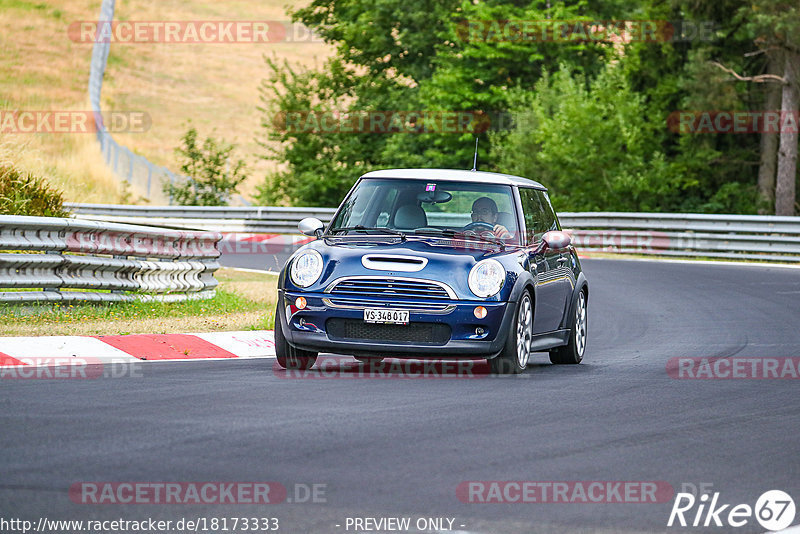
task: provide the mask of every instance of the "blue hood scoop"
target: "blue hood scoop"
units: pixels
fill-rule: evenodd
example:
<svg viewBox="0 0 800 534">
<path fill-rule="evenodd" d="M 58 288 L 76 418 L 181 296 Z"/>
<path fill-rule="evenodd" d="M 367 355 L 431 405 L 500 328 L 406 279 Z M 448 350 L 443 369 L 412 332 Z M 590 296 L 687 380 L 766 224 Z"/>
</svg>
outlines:
<svg viewBox="0 0 800 534">
<path fill-rule="evenodd" d="M 428 259 L 420 256 L 400 255 L 380 253 L 374 254 L 366 254 L 361 258 L 361 262 L 364 267 L 371 270 L 394 272 L 417 272 L 423 269 L 428 263 Z"/>
</svg>

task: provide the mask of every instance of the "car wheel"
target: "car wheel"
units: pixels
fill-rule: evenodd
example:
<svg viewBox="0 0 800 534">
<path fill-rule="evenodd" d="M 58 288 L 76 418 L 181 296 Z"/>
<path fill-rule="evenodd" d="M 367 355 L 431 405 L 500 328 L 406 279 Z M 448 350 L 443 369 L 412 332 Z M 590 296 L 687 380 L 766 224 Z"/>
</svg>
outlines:
<svg viewBox="0 0 800 534">
<path fill-rule="evenodd" d="M 493 374 L 518 374 L 523 372 L 526 368 L 530 355 L 532 336 L 533 310 L 532 301 L 529 291 L 525 291 L 520 299 L 516 310 L 515 325 L 507 340 L 503 351 L 496 357 L 488 361 Z"/>
<path fill-rule="evenodd" d="M 587 338 L 587 329 L 588 321 L 586 293 L 582 290 L 579 294 L 571 324 L 569 341 L 567 345 L 550 350 L 550 361 L 554 364 L 578 364 L 582 361 L 585 350 Z"/>
<path fill-rule="evenodd" d="M 376 363 L 376 364 L 381 362 L 385 359 L 382 357 L 370 357 L 358 356 L 354 356 L 354 358 L 358 361 L 362 363 Z"/>
<path fill-rule="evenodd" d="M 306 370 L 311 368 L 317 360 L 317 353 L 310 351 L 301 350 L 291 346 L 286 340 L 282 330 L 280 317 L 281 309 L 279 303 L 276 310 L 274 336 L 275 344 L 276 358 L 278 365 L 285 369 L 298 370 Z"/>
</svg>

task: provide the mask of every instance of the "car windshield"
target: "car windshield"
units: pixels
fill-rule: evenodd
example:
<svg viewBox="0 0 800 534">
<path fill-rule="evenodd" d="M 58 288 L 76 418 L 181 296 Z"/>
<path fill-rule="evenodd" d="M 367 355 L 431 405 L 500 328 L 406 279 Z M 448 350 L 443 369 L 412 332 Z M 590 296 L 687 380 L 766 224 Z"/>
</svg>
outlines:
<svg viewBox="0 0 800 534">
<path fill-rule="evenodd" d="M 505 185 L 452 181 L 388 179 L 362 179 L 348 197 L 328 229 L 328 234 L 368 233 L 383 233 L 451 237 L 455 235 L 468 237 L 473 236 L 484 240 L 518 244 L 520 235 L 511 186 Z"/>
</svg>

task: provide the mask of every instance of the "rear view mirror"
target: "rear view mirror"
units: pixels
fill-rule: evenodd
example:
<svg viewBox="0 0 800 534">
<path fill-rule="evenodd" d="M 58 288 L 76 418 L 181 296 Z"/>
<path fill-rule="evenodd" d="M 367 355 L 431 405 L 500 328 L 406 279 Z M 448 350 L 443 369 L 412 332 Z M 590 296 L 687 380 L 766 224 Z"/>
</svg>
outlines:
<svg viewBox="0 0 800 534">
<path fill-rule="evenodd" d="M 446 191 L 440 190 L 435 190 L 431 191 L 420 192 L 417 196 L 418 200 L 424 203 L 430 203 L 434 204 L 443 203 L 449 202 L 452 198 L 452 194 Z"/>
<path fill-rule="evenodd" d="M 318 218 L 308 217 L 310 218 L 305 218 L 299 222 L 298 227 L 301 233 L 305 235 L 319 237 L 322 233 L 324 225 Z"/>
<path fill-rule="evenodd" d="M 560 231 L 549 231 L 542 236 L 542 240 L 546 243 L 548 248 L 555 250 L 563 250 L 570 246 L 571 242 L 570 236 L 564 232 Z"/>
<path fill-rule="evenodd" d="M 563 250 L 569 247 L 571 243 L 571 238 L 566 232 L 554 230 L 546 233 L 542 236 L 542 240 L 536 250 L 536 254 L 543 252 L 548 248 L 556 251 Z"/>
</svg>

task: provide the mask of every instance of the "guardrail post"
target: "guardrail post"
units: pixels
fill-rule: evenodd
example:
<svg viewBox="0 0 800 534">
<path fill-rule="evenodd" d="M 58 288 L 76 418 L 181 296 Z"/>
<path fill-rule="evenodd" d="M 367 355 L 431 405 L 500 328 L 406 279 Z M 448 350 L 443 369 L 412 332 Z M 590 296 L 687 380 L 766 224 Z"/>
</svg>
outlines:
<svg viewBox="0 0 800 534">
<path fill-rule="evenodd" d="M 45 292 L 52 293 L 60 293 L 60 288 L 55 287 L 57 288 L 43 288 L 41 289 Z M 49 250 L 45 251 L 46 256 L 47 255 L 56 255 L 61 256 L 61 251 Z"/>
</svg>

